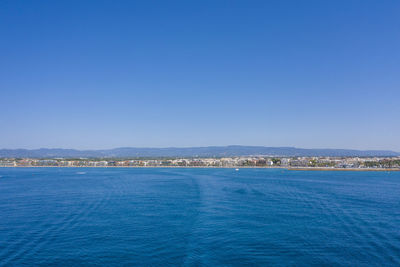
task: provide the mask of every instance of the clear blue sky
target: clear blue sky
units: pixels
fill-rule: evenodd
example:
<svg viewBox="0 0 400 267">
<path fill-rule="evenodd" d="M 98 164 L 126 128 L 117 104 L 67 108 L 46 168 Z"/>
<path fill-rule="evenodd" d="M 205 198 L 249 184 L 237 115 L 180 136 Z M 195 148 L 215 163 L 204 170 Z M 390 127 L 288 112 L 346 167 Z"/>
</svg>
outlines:
<svg viewBox="0 0 400 267">
<path fill-rule="evenodd" d="M 29 148 L 52 147 L 87 149 L 128 146 L 149 147 L 225 145 L 231 144 L 323 148 L 387 149 L 400 150 L 400 1 L 214 1 L 11 1 L 0 0 L 0 148 Z"/>
</svg>

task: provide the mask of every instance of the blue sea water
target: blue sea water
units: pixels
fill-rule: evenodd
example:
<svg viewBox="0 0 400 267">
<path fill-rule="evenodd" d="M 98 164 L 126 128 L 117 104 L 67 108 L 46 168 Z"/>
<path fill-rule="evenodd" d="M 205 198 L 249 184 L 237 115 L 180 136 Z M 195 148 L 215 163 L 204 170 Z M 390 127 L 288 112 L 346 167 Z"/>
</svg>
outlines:
<svg viewBox="0 0 400 267">
<path fill-rule="evenodd" d="M 308 266 L 312 265 L 349 266 L 395 266 L 400 264 L 400 172 L 291 171 L 276 169 L 205 169 L 145 168 L 0 168 L 0 266 L 77 266 L 81 265 L 116 266 L 235 266 L 244 265 L 267 266 Z"/>
</svg>

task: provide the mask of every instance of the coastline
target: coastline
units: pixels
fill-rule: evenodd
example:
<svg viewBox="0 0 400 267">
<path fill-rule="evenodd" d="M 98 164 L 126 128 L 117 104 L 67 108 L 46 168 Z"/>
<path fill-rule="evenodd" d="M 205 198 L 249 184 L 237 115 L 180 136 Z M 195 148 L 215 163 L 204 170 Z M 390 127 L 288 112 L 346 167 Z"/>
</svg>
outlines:
<svg viewBox="0 0 400 267">
<path fill-rule="evenodd" d="M 311 168 L 304 167 L 301 167 L 297 168 L 286 168 L 287 170 L 292 171 L 367 171 L 365 172 L 372 171 L 390 172 L 393 171 L 400 171 L 400 169 L 398 168 L 325 168 L 315 167 L 317 168 L 309 167 Z"/>
<path fill-rule="evenodd" d="M 0 168 L 150 168 L 176 168 L 189 169 L 193 168 L 198 169 L 279 169 L 291 171 L 361 171 L 372 172 L 376 171 L 381 172 L 393 172 L 400 171 L 400 168 L 343 168 L 305 167 L 300 167 L 268 166 L 207 166 L 0 166 Z"/>
</svg>

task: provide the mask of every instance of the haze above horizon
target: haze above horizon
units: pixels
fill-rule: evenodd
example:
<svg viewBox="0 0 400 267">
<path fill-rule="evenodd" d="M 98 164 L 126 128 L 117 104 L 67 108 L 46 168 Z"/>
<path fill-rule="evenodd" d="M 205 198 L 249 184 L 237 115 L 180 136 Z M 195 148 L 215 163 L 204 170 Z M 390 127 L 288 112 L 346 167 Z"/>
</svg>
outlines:
<svg viewBox="0 0 400 267">
<path fill-rule="evenodd" d="M 104 149 L 119 147 L 185 147 L 224 146 L 234 144 L 276 147 L 333 148 L 368 150 L 391 150 L 400 152 L 399 132 L 400 98 L 400 2 L 394 1 L 200 1 L 1 1 L 0 6 L 0 126 L 0 148 L 46 148 Z"/>
<path fill-rule="evenodd" d="M 387 151 L 396 153 L 400 153 L 399 151 L 391 150 L 379 149 L 365 150 L 359 149 L 337 148 L 311 148 L 291 146 L 259 146 L 255 145 L 251 146 L 241 145 L 228 145 L 224 146 L 178 146 L 156 147 L 127 147 L 129 146 L 98 149 L 95 148 L 91 149 L 78 149 L 74 148 L 50 147 L 44 147 L 28 149 L 22 148 L 6 149 L 8 148 L 0 148 L 0 151 L 10 150 L 11 151 L 24 150 L 28 151 L 49 150 L 63 150 L 86 151 L 100 151 L 123 150 L 129 150 L 133 149 L 142 150 L 170 150 L 176 149 L 180 150 L 191 149 L 206 149 L 210 148 L 210 149 L 214 148 L 219 149 L 229 149 L 254 148 L 281 149 L 308 150 L 327 150 L 325 151 L 333 150 L 356 151 L 364 152 L 367 151 Z"/>
</svg>

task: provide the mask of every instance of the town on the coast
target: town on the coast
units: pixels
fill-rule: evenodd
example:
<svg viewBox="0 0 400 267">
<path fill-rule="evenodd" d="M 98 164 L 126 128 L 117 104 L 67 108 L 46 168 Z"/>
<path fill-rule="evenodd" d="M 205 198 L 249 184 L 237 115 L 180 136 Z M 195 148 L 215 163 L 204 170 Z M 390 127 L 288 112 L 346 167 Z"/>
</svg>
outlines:
<svg viewBox="0 0 400 267">
<path fill-rule="evenodd" d="M 289 168 L 326 169 L 356 169 L 363 170 L 386 169 L 396 169 L 400 170 L 400 157 L 287 157 L 248 156 L 244 157 L 199 158 L 135 158 L 131 159 L 123 158 L 115 159 L 117 158 L 44 158 L 40 159 L 32 158 L 0 158 L 0 167 L 223 167 L 227 168 L 232 167 L 236 168 L 241 167 Z"/>
</svg>

